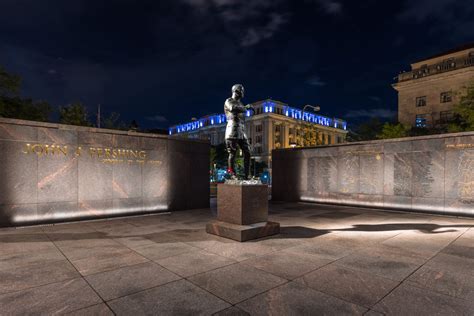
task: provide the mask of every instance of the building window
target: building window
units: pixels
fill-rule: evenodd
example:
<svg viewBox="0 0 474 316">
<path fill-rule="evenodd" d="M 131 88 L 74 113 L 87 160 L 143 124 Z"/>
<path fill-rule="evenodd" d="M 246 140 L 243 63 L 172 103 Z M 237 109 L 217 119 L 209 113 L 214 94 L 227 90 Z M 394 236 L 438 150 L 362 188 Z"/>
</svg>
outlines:
<svg viewBox="0 0 474 316">
<path fill-rule="evenodd" d="M 450 91 L 445 91 L 447 92 L 442 92 L 440 95 L 440 102 L 443 103 L 447 103 L 452 101 L 452 92 Z"/>
<path fill-rule="evenodd" d="M 275 128 L 275 132 L 279 133 L 281 128 L 280 125 L 276 125 Z"/>
<path fill-rule="evenodd" d="M 420 115 L 416 115 L 415 126 L 420 128 L 424 128 L 427 127 L 427 123 L 426 114 L 418 114 Z"/>
<path fill-rule="evenodd" d="M 441 111 L 440 114 L 440 123 L 443 124 L 447 123 L 453 120 L 454 116 L 453 112 L 451 111 Z"/>
<path fill-rule="evenodd" d="M 262 132 L 262 125 L 260 124 L 255 126 L 256 132 Z"/>
<path fill-rule="evenodd" d="M 255 142 L 256 144 L 260 144 L 262 141 L 262 136 L 261 135 L 257 135 L 255 138 Z"/>
<path fill-rule="evenodd" d="M 254 147 L 255 154 L 261 154 L 262 151 L 260 146 L 255 146 L 257 147 Z"/>
<path fill-rule="evenodd" d="M 422 97 L 417 97 L 416 100 L 416 107 L 420 107 L 425 106 L 427 105 L 426 98 L 426 96 L 420 96 Z"/>
</svg>

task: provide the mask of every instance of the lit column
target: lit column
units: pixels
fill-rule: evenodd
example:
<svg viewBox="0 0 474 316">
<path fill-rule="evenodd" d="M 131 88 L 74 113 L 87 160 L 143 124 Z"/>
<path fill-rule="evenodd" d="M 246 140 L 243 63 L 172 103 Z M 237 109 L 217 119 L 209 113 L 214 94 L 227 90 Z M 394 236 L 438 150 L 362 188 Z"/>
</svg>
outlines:
<svg viewBox="0 0 474 316">
<path fill-rule="evenodd" d="M 287 148 L 289 147 L 289 143 L 288 130 L 289 128 L 286 123 L 282 123 L 282 132 L 281 130 L 282 136 L 282 148 Z"/>
</svg>

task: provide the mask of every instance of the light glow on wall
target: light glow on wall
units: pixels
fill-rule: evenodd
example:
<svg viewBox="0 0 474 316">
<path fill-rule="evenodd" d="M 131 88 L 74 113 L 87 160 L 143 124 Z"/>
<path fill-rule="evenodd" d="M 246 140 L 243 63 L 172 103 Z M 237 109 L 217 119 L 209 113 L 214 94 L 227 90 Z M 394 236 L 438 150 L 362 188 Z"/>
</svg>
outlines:
<svg viewBox="0 0 474 316">
<path fill-rule="evenodd" d="M 169 210 L 169 206 L 166 204 L 155 204 L 150 206 L 129 207 L 123 208 L 118 208 L 103 210 L 76 210 L 73 212 L 63 212 L 57 211 L 49 213 L 38 215 L 27 215 L 15 214 L 12 219 L 12 222 L 16 224 L 22 224 L 34 223 L 44 221 L 50 221 L 82 218 L 102 216 L 119 215 L 148 212 L 157 211 L 165 211 Z"/>
</svg>

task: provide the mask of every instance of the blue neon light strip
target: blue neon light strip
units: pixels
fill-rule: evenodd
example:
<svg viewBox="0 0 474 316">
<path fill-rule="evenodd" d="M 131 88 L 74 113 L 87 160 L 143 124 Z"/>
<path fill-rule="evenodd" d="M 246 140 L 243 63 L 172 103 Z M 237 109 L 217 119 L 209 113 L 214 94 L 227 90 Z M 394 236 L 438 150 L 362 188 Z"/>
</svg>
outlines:
<svg viewBox="0 0 474 316">
<path fill-rule="evenodd" d="M 324 126 L 347 130 L 347 122 L 339 119 L 327 117 L 308 112 L 304 112 L 300 109 L 293 108 L 288 106 L 283 106 L 283 110 L 282 115 L 296 119 Z M 196 130 L 206 126 L 219 125 L 226 123 L 226 118 L 225 114 L 217 114 L 215 115 L 207 116 L 195 121 L 170 127 L 169 130 L 169 135 Z M 276 106 L 274 102 L 270 101 L 264 101 L 262 107 L 265 113 L 276 113 Z M 255 115 L 254 111 L 247 110 L 245 114 L 246 118 Z"/>
</svg>

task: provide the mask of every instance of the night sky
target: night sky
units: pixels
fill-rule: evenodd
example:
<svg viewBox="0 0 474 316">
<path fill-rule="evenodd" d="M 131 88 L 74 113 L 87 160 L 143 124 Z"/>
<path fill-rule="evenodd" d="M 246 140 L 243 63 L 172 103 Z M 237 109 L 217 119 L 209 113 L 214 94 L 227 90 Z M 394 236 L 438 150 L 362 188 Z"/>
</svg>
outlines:
<svg viewBox="0 0 474 316">
<path fill-rule="evenodd" d="M 349 124 L 366 120 L 371 117 L 391 118 L 396 112 L 396 93 L 391 86 L 399 71 L 408 70 L 410 62 L 474 41 L 474 0 L 408 0 L 404 1 L 282 0 L 156 0 L 152 1 L 122 0 L 42 0 L 0 0 L 0 63 L 10 72 L 18 74 L 23 78 L 23 96 L 46 100 L 56 107 L 80 100 L 93 112 L 99 102 L 105 112 L 118 111 L 126 122 L 136 119 L 142 128 L 165 127 L 211 113 L 222 112 L 225 99 L 229 97 L 231 84 L 242 83 L 246 89 L 245 103 L 270 97 L 296 107 L 311 104 L 321 106 L 321 114 L 347 119 Z"/>
</svg>

